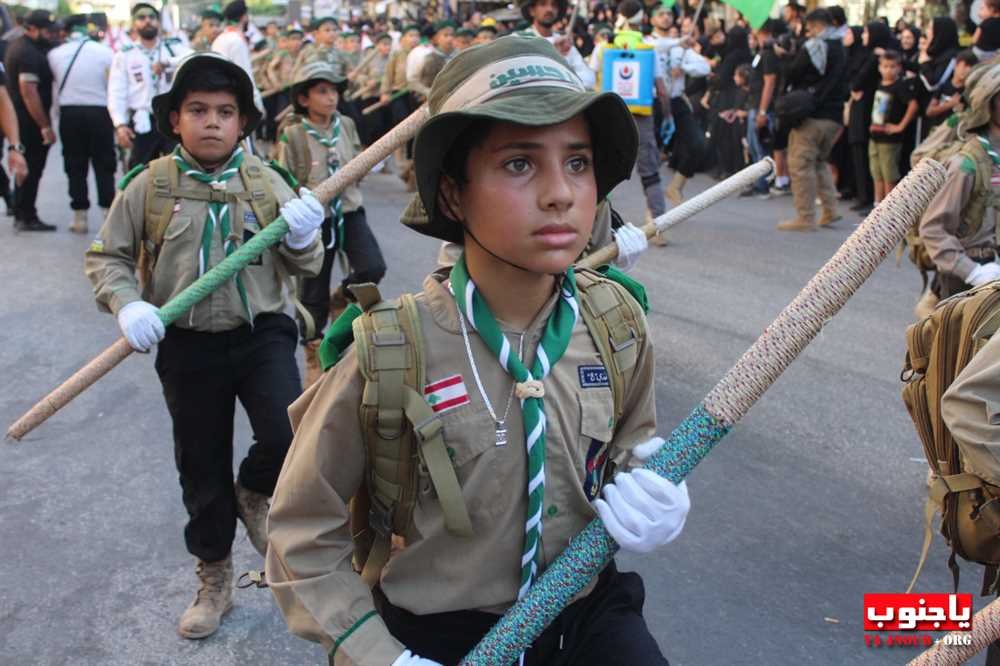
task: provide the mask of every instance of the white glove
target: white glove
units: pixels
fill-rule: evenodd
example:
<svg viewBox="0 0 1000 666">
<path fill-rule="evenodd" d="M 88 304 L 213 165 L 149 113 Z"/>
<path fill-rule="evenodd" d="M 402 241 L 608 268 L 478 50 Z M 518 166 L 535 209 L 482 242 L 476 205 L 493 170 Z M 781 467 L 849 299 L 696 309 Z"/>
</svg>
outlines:
<svg viewBox="0 0 1000 666">
<path fill-rule="evenodd" d="M 292 250 L 302 250 L 312 243 L 325 217 L 324 208 L 308 189 L 300 188 L 299 198 L 290 200 L 281 207 L 280 214 L 287 223 L 289 230 L 285 237 L 285 243 Z"/>
<path fill-rule="evenodd" d="M 123 334 L 133 349 L 142 352 L 148 352 L 151 347 L 163 339 L 165 332 L 165 327 L 158 315 L 159 309 L 146 301 L 134 301 L 122 307 L 117 314 L 117 321 Z"/>
<path fill-rule="evenodd" d="M 614 260 L 615 266 L 625 271 L 629 271 L 637 262 L 640 256 L 648 247 L 648 243 L 645 233 L 640 229 L 630 223 L 627 223 L 613 232 L 614 239 L 618 246 L 618 257 Z"/>
<path fill-rule="evenodd" d="M 422 658 L 413 653 L 409 650 L 405 650 L 390 666 L 443 666 L 440 663 L 429 659 Z"/>
<path fill-rule="evenodd" d="M 690 505 L 685 481 L 678 486 L 648 470 L 639 468 L 626 473 L 616 475 L 614 482 L 605 486 L 603 491 L 604 499 L 595 500 L 595 507 L 608 532 L 624 550 L 640 553 L 647 553 L 674 540 L 682 531 Z"/>
<path fill-rule="evenodd" d="M 996 262 L 991 262 L 986 264 L 977 264 L 970 273 L 966 281 L 971 285 L 975 287 L 1000 279 L 1000 265 Z"/>
</svg>

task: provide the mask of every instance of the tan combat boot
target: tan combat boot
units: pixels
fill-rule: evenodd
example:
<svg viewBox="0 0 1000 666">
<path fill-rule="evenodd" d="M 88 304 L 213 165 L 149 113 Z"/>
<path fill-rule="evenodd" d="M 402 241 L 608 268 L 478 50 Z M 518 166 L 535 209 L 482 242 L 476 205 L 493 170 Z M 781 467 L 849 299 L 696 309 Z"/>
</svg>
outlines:
<svg viewBox="0 0 1000 666">
<path fill-rule="evenodd" d="M 74 233 L 83 234 L 89 233 L 88 232 L 87 210 L 74 210 L 74 220 L 69 226 L 69 230 Z"/>
<path fill-rule="evenodd" d="M 321 346 L 321 340 L 314 340 L 306 343 L 304 347 L 306 370 L 304 381 L 303 390 L 307 389 L 320 379 L 322 375 L 322 369 L 318 354 L 319 347 Z"/>
<path fill-rule="evenodd" d="M 188 639 L 200 639 L 213 634 L 220 626 L 223 617 L 232 607 L 232 580 L 233 572 L 231 555 L 223 560 L 214 562 L 197 561 L 196 571 L 200 585 L 194 599 L 185 611 L 179 622 L 178 631 L 181 636 Z"/>
<path fill-rule="evenodd" d="M 776 228 L 782 231 L 802 231 L 807 232 L 812 231 L 816 231 L 817 227 L 814 223 L 807 222 L 798 218 L 794 218 L 796 219 L 783 221 L 778 224 Z"/>
<path fill-rule="evenodd" d="M 689 179 L 679 173 L 675 173 L 665 192 L 666 196 L 671 202 L 673 206 L 679 206 L 683 201 L 683 189 Z"/>
<path fill-rule="evenodd" d="M 834 212 L 824 211 L 821 215 L 818 221 L 818 227 L 828 227 L 842 219 L 842 216 Z"/>
<path fill-rule="evenodd" d="M 237 481 L 235 485 L 235 493 L 237 509 L 237 515 L 244 524 L 249 539 L 254 548 L 262 557 L 266 555 L 267 540 L 266 521 L 269 508 L 269 497 L 261 493 L 245 488 Z"/>
</svg>

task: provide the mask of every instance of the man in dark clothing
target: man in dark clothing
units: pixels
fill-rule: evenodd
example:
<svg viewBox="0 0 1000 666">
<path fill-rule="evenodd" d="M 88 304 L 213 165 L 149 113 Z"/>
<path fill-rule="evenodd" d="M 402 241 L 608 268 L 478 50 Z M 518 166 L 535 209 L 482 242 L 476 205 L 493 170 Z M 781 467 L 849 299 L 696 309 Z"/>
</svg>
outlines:
<svg viewBox="0 0 1000 666">
<path fill-rule="evenodd" d="M 840 39 L 836 37 L 829 12 L 819 8 L 806 16 L 806 30 L 808 38 L 789 63 L 786 74 L 788 82 L 793 89 L 808 91 L 815 100 L 814 108 L 807 118 L 791 130 L 789 138 L 789 168 L 797 218 L 778 223 L 778 230 L 801 231 L 814 231 L 816 227 L 816 199 L 818 195 L 822 203 L 822 214 L 818 221 L 819 226 L 827 226 L 839 219 L 836 210 L 836 191 L 827 161 L 842 125 L 843 105 L 847 95 L 846 78 L 846 52 Z"/>
<path fill-rule="evenodd" d="M 22 184 L 15 186 L 14 201 L 15 228 L 20 231 L 51 231 L 56 228 L 38 219 L 35 203 L 49 147 L 56 140 L 49 114 L 51 106 L 53 77 L 46 58 L 46 52 L 50 44 L 53 16 L 45 10 L 33 10 L 25 20 L 25 34 L 11 43 L 6 52 L 5 65 L 8 76 L 8 87 L 16 112 L 28 164 L 28 175 Z"/>
</svg>

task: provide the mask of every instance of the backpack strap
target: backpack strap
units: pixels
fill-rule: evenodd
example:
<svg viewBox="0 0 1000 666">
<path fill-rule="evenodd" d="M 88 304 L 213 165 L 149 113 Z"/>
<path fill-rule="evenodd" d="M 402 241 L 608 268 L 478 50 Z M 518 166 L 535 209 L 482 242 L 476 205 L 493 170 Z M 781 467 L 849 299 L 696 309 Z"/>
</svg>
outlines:
<svg viewBox="0 0 1000 666">
<path fill-rule="evenodd" d="M 305 186 L 308 182 L 311 162 L 307 134 L 304 127 L 301 123 L 301 119 L 285 127 L 283 134 L 289 146 L 291 158 L 287 166 L 300 185 Z"/>
<path fill-rule="evenodd" d="M 240 174 L 245 191 L 248 196 L 247 202 L 256 217 L 262 229 L 278 217 L 278 202 L 265 170 L 265 164 L 255 156 L 247 154 L 240 167 Z"/>
<path fill-rule="evenodd" d="M 623 417 L 624 399 L 633 376 L 639 350 L 646 336 L 645 322 L 640 306 L 628 293 L 625 288 L 593 271 L 585 269 L 577 271 L 577 285 L 582 306 L 580 313 L 607 369 L 613 396 L 615 420 L 616 424 Z"/>
<path fill-rule="evenodd" d="M 429 476 L 440 501 L 447 529 L 456 535 L 471 536 L 471 523 L 458 480 L 443 438 L 442 422 L 422 395 L 425 378 L 422 331 L 415 298 L 408 294 L 391 301 L 378 300 L 378 293 L 370 289 L 362 293 L 355 292 L 366 313 L 353 321 L 356 352 L 360 371 L 366 380 L 360 411 L 368 459 L 365 495 L 358 498 L 357 507 L 352 506 L 353 529 L 355 533 L 355 567 L 360 568 L 363 580 L 371 586 L 377 583 L 382 569 L 389 559 L 393 534 L 404 534 L 411 521 L 420 476 Z M 368 516 L 360 515 L 366 503 Z M 368 529 L 357 529 L 366 523 Z"/>
<path fill-rule="evenodd" d="M 177 171 L 171 155 L 167 155 L 153 160 L 147 165 L 150 172 L 144 202 L 144 231 L 139 262 L 139 276 L 144 285 L 149 283 L 166 230 L 172 218 L 174 205 L 177 198 Z"/>
</svg>

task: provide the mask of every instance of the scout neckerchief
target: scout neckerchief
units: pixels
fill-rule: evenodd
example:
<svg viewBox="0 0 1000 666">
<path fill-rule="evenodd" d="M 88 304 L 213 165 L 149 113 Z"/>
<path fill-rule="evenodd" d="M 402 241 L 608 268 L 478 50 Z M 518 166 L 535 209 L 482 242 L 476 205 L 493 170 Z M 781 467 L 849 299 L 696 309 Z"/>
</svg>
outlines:
<svg viewBox="0 0 1000 666">
<path fill-rule="evenodd" d="M 231 230 L 229 206 L 228 201 L 208 201 L 208 211 L 203 230 L 201 248 L 199 254 L 199 277 L 209 270 L 214 231 L 218 227 L 225 255 L 229 257 L 237 248 L 237 244 L 230 236 Z M 182 155 L 179 146 L 174 152 L 173 157 L 181 173 L 201 183 L 208 185 L 212 190 L 226 192 L 226 181 L 238 174 L 244 156 L 243 149 L 238 146 L 227 164 L 220 170 L 214 173 L 206 173 L 191 166 Z M 252 325 L 254 320 L 248 297 L 239 272 L 238 272 L 235 278 L 236 287 L 248 318 L 248 322 Z"/>
<path fill-rule="evenodd" d="M 524 366 L 521 358 L 516 355 L 468 273 L 463 253 L 452 270 L 450 278 L 457 307 L 490 350 L 497 355 L 500 364 L 516 381 L 516 393 L 521 402 L 528 461 L 528 506 L 521 563 L 521 582 L 518 599 L 525 595 L 535 579 L 541 555 L 539 544 L 542 530 L 541 523 L 545 481 L 545 443 L 546 421 L 544 410 L 542 381 L 567 349 L 579 314 L 573 268 L 568 269 L 561 283 L 559 298 L 547 322 L 530 371 Z"/>
<path fill-rule="evenodd" d="M 999 184 L 1000 176 L 997 171 L 1000 170 L 1000 155 L 994 148 L 989 140 L 981 135 L 976 136 L 985 151 L 990 158 L 992 163 L 991 176 L 990 183 L 991 189 Z"/>
<path fill-rule="evenodd" d="M 339 165 L 339 161 L 336 150 L 339 139 L 341 127 L 341 119 L 339 114 L 335 114 L 330 137 L 325 136 L 310 124 L 307 120 L 303 120 L 302 124 L 306 132 L 328 150 L 327 162 L 328 176 L 333 176 Z M 341 198 L 338 196 L 331 199 L 329 204 L 333 220 L 333 231 L 330 242 L 326 249 L 344 249 L 344 223 Z"/>
</svg>

